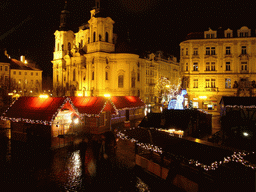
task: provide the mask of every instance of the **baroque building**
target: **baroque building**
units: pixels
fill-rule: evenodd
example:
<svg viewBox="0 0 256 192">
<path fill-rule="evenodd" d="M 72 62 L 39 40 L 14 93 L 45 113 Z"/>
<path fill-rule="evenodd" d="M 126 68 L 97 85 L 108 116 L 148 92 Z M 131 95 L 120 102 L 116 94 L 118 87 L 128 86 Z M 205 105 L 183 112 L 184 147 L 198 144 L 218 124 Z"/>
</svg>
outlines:
<svg viewBox="0 0 256 192">
<path fill-rule="evenodd" d="M 25 56 L 21 56 L 21 57 L 20 61 L 10 57 L 7 53 L 7 51 L 0 53 L 0 77 L 1 97 L 3 97 L 7 95 L 7 94 L 17 96 L 36 96 L 40 94 L 42 90 L 42 70 L 41 70 L 37 68 L 36 67 L 34 63 L 30 63 L 25 60 Z"/>
<path fill-rule="evenodd" d="M 213 111 L 219 111 L 220 107 L 219 104 L 222 96 L 255 96 L 255 90 L 256 86 L 255 82 L 256 78 L 256 67 L 254 64 L 256 60 L 256 40 L 255 33 L 251 34 L 251 29 L 245 26 L 244 26 L 236 31 L 230 29 L 224 30 L 220 29 L 216 30 L 209 29 L 208 31 L 193 33 L 188 34 L 187 38 L 188 39 L 180 43 L 180 63 L 182 67 L 183 83 L 183 87 L 187 89 L 189 100 L 193 102 L 193 107 Z"/>
<path fill-rule="evenodd" d="M 102 96 L 106 94 L 117 96 L 124 96 L 128 95 L 135 96 L 140 96 L 144 101 L 149 103 L 158 101 L 159 96 L 155 87 L 156 81 L 160 75 L 166 75 L 170 80 L 175 76 L 179 76 L 179 65 L 175 57 L 170 57 L 166 59 L 160 54 L 148 54 L 143 58 L 131 51 L 123 44 L 117 44 L 117 36 L 113 31 L 113 26 L 115 22 L 107 15 L 105 10 L 100 7 L 100 0 L 95 0 L 95 6 L 91 11 L 91 17 L 88 23 L 82 25 L 76 33 L 71 30 L 69 26 L 69 12 L 66 4 L 64 9 L 61 13 L 59 30 L 54 33 L 55 37 L 55 50 L 53 54 L 53 95 L 58 96 Z M 172 68 L 172 71 L 167 71 Z"/>
</svg>

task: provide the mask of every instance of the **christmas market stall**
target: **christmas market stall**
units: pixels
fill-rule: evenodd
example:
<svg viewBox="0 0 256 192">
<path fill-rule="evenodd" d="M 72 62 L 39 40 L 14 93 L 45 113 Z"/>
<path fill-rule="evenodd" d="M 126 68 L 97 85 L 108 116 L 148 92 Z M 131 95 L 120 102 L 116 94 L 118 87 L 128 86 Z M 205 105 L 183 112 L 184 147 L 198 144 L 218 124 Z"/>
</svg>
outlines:
<svg viewBox="0 0 256 192">
<path fill-rule="evenodd" d="M 59 147 L 67 145 L 73 141 L 75 137 L 82 129 L 79 112 L 75 109 L 70 98 L 66 97 L 53 97 L 42 96 L 38 97 L 20 97 L 15 101 L 12 104 L 5 112 L 1 117 L 2 120 L 11 122 L 11 139 L 13 140 L 25 142 L 36 142 L 34 143 L 43 142 L 47 145 L 51 147 Z"/>
<path fill-rule="evenodd" d="M 142 119 L 144 115 L 143 114 L 144 103 L 140 99 L 139 97 L 133 96 L 120 96 L 104 97 L 100 96 L 96 97 L 87 96 L 83 97 L 69 97 L 77 110 L 82 117 L 85 124 L 85 128 L 92 134 L 100 134 L 112 130 L 111 126 L 119 123 L 130 122 L 130 120 L 136 120 L 141 118 Z"/>
<path fill-rule="evenodd" d="M 112 116 L 111 123 L 113 124 L 111 125 L 123 122 L 125 123 L 124 125 L 128 127 L 130 127 L 132 123 L 134 127 L 135 123 L 136 125 L 136 122 L 142 120 L 144 116 L 144 111 L 145 105 L 144 103 L 139 97 L 135 96 L 112 96 L 111 99 L 115 107 L 118 111 L 118 114 Z"/>
<path fill-rule="evenodd" d="M 70 98 L 75 107 L 79 112 L 84 122 L 84 127 L 86 131 L 92 134 L 100 134 L 110 130 L 110 123 L 111 123 L 110 119 L 111 113 L 116 114 L 118 113 L 118 111 L 110 100 L 111 99 L 102 96 L 94 97 L 92 96 L 76 97 L 70 97 Z"/>
</svg>

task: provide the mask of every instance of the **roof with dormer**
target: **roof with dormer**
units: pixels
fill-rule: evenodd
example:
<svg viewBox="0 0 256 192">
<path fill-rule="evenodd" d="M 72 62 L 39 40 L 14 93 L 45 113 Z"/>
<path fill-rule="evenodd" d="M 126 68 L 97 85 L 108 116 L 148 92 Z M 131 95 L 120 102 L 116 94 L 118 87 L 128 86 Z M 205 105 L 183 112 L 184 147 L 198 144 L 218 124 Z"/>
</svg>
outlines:
<svg viewBox="0 0 256 192">
<path fill-rule="evenodd" d="M 10 68 L 12 69 L 27 70 L 34 70 L 41 71 L 41 70 L 30 66 L 18 60 L 14 59 L 10 59 Z"/>
</svg>

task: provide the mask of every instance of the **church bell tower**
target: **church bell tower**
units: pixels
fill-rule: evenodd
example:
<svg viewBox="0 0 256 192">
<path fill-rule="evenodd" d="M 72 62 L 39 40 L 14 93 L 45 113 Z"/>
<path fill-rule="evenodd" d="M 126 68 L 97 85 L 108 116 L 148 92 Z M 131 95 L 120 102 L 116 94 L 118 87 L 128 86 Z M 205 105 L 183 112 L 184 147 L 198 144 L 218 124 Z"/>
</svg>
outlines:
<svg viewBox="0 0 256 192">
<path fill-rule="evenodd" d="M 101 6 L 100 0 L 95 0 L 95 6 L 91 12 L 91 18 L 88 22 L 90 27 L 90 41 L 87 48 L 87 53 L 94 52 L 114 52 L 115 50 L 115 46 L 113 40 L 113 27 L 114 21 L 109 17 L 107 15 L 105 11 Z"/>
</svg>

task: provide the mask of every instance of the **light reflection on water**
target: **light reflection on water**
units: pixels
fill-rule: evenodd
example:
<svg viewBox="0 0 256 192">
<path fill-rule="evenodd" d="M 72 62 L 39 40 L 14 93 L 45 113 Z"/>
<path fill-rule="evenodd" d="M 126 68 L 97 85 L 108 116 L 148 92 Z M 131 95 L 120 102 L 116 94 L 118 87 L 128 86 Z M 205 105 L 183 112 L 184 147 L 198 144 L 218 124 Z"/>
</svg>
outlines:
<svg viewBox="0 0 256 192">
<path fill-rule="evenodd" d="M 136 188 L 140 191 L 138 192 L 146 192 L 150 191 L 148 185 L 142 181 L 139 177 L 135 177 L 137 178 Z"/>
<path fill-rule="evenodd" d="M 120 168 L 118 161 L 114 160 L 113 161 L 105 160 L 105 163 L 100 163 L 99 167 L 96 166 L 96 162 L 93 154 L 93 150 L 88 145 L 88 147 L 83 158 L 81 158 L 81 150 L 75 150 L 61 149 L 42 153 L 39 149 L 35 155 L 36 148 L 32 154 L 31 149 L 24 156 L 24 153 L 12 153 L 11 162 L 18 162 L 17 166 L 6 168 L 6 172 L 9 172 L 8 176 L 5 180 L 5 184 L 14 188 L 16 187 L 11 183 L 16 183 L 17 178 L 21 178 L 26 187 L 33 189 L 35 191 L 39 190 L 50 191 L 93 191 L 94 187 L 102 186 L 104 191 L 111 189 L 110 191 L 141 191 L 139 192 L 149 191 L 149 187 L 140 178 L 136 177 L 132 170 L 122 166 Z M 14 148 L 16 152 L 23 148 L 17 146 Z M 8 157 L 10 156 L 7 152 Z"/>
<path fill-rule="evenodd" d="M 82 183 L 82 164 L 80 155 L 80 151 L 78 150 L 73 152 L 67 161 L 68 178 L 68 182 L 64 184 L 66 185 L 63 187 L 67 190 L 80 188 Z"/>
</svg>

